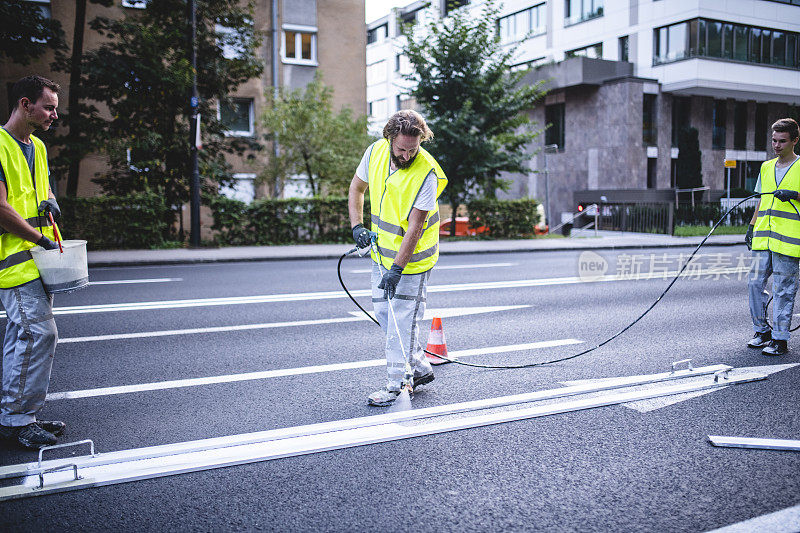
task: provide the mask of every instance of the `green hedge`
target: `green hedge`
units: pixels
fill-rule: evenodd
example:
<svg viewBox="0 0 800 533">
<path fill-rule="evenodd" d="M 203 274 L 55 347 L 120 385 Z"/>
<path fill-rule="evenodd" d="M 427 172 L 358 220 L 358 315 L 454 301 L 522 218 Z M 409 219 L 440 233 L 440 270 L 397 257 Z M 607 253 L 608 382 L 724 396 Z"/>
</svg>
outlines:
<svg viewBox="0 0 800 533">
<path fill-rule="evenodd" d="M 88 249 L 137 249 L 159 248 L 165 246 L 170 230 L 171 215 L 162 197 L 154 194 L 136 194 L 123 196 L 102 196 L 85 198 L 65 197 L 57 199 L 63 215 L 58 225 L 65 239 L 86 239 Z"/>
<path fill-rule="evenodd" d="M 344 197 L 297 199 L 259 199 L 250 204 L 220 196 L 206 200 L 213 213 L 213 221 L 212 229 L 216 231 L 215 242 L 221 245 L 275 245 L 305 243 L 349 243 L 352 239 L 348 209 L 348 200 Z M 369 227 L 369 204 L 366 200 L 364 209 L 365 225 Z"/>
<path fill-rule="evenodd" d="M 534 235 L 534 227 L 539 221 L 539 216 L 537 212 L 538 201 L 530 199 L 502 200 L 493 199 L 478 199 L 470 201 L 467 205 L 471 227 L 488 226 L 489 233 L 480 236 L 496 239 L 528 238 Z"/>
</svg>

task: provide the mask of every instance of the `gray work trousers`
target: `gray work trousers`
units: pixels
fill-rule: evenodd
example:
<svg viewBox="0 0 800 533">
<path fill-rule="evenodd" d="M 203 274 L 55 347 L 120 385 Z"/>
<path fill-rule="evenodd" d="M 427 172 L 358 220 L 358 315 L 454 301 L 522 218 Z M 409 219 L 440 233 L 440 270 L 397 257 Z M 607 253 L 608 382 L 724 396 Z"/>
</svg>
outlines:
<svg viewBox="0 0 800 533">
<path fill-rule="evenodd" d="M 751 253 L 759 260 L 753 266 L 750 272 L 748 286 L 750 311 L 755 333 L 763 333 L 769 331 L 765 316 L 765 309 L 770 295 L 766 290 L 767 281 L 772 275 L 773 303 L 773 311 L 772 338 L 779 340 L 789 340 L 791 323 L 795 298 L 798 288 L 798 272 L 800 259 L 766 250 L 755 250 Z"/>
<path fill-rule="evenodd" d="M 45 291 L 40 278 L 19 286 L 0 290 L 0 300 L 6 312 L 7 320 L 3 345 L 3 361 L 2 394 L 0 398 L 0 426 L 23 426 L 35 422 L 37 414 L 45 404 L 58 334 L 52 311 L 53 296 Z"/>
<path fill-rule="evenodd" d="M 427 282 L 431 271 L 418 274 L 403 274 L 397 286 L 394 298 L 389 303 L 384 297 L 384 290 L 377 287 L 385 270 L 373 262 L 371 279 L 373 310 L 386 336 L 385 349 L 388 378 L 387 389 L 398 390 L 402 383 L 406 360 L 410 352 L 411 356 L 410 364 L 415 375 L 419 376 L 432 372 L 432 368 L 425 355 L 420 340 L 419 320 L 423 318 L 426 306 Z"/>
</svg>

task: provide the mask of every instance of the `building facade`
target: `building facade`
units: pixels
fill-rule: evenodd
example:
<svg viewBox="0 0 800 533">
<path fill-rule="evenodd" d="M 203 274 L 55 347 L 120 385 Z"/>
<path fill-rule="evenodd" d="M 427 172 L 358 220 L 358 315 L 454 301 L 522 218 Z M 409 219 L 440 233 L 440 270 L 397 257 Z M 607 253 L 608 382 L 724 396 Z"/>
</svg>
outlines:
<svg viewBox="0 0 800 533">
<path fill-rule="evenodd" d="M 574 191 L 629 189 L 667 189 L 675 187 L 678 131 L 689 126 L 698 129 L 704 184 L 717 192 L 729 186 L 723 160 L 737 160 L 737 167 L 730 173 L 731 188 L 752 188 L 761 162 L 771 157 L 769 126 L 778 118 L 800 114 L 800 0 L 505 0 L 496 24 L 502 44 L 517 47 L 517 68 L 530 68 L 525 78 L 526 84 L 544 80 L 549 91 L 543 103 L 530 112 L 538 126 L 550 125 L 532 149 L 530 174 L 505 176 L 512 181 L 510 196 L 545 198 L 543 170 L 547 159 L 552 222 L 575 209 Z M 391 39 L 393 21 L 405 17 L 443 16 L 444 8 L 435 2 L 429 14 L 416 3 L 395 11 L 390 17 L 367 24 L 370 33 L 384 24 Z M 402 104 L 404 85 L 391 79 L 396 73 L 389 68 L 384 86 L 395 89 L 385 97 L 389 114 Z M 380 123 L 379 84 L 367 79 L 367 98 L 375 123 Z M 390 48 L 378 40 L 367 45 L 367 69 L 379 61 L 378 51 Z M 474 9 L 481 5 L 473 0 L 465 9 Z M 395 65 L 402 65 L 402 59 L 393 58 Z M 550 154 L 542 149 L 551 144 Z"/>
<path fill-rule="evenodd" d="M 326 84 L 333 87 L 334 107 L 350 107 L 357 116 L 366 113 L 365 58 L 366 37 L 363 0 L 255 0 L 255 28 L 265 36 L 259 52 L 266 66 L 261 76 L 243 83 L 232 96 L 232 104 L 218 107 L 219 116 L 229 125 L 229 136 L 261 138 L 258 119 L 263 111 L 267 95 L 276 85 L 293 89 L 303 88 L 318 72 Z M 19 65 L 4 61 L 0 63 L 0 101 L 7 102 L 10 85 L 21 77 L 34 73 L 51 78 L 62 86 L 61 108 L 67 110 L 69 83 L 68 75 L 50 70 L 53 54 L 49 53 L 30 65 Z M 268 193 L 266 189 L 256 190 L 253 182 L 266 163 L 270 150 L 265 148 L 254 158 L 232 156 L 228 158 L 236 178 L 236 185 L 222 192 L 246 201 Z M 103 38 L 89 28 L 88 23 L 98 16 L 117 18 L 147 7 L 147 0 L 116 0 L 109 9 L 87 1 L 84 50 L 90 50 L 101 44 Z M 34 0 L 44 12 L 61 23 L 70 48 L 75 21 L 75 3 L 64 0 Z M 107 162 L 101 155 L 91 154 L 82 161 L 78 190 L 78 196 L 92 196 L 101 192 L 91 178 L 107 169 Z M 56 191 L 65 191 L 66 176 L 51 176 Z M 4 123 L 8 117 L 7 106 L 2 107 L 0 118 Z M 292 194 L 291 189 L 281 194 Z"/>
</svg>

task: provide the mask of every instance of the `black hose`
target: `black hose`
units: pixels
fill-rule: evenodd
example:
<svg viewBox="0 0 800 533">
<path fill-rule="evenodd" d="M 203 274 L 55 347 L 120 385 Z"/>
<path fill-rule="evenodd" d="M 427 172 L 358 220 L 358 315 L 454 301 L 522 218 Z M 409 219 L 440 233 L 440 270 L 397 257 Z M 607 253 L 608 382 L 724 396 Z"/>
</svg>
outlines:
<svg viewBox="0 0 800 533">
<path fill-rule="evenodd" d="M 676 275 L 656 300 L 640 315 L 633 321 L 618 332 L 595 346 L 573 355 L 541 362 L 517 365 L 487 365 L 456 360 L 422 349 L 425 353 L 443 360 L 461 365 L 480 368 L 495 369 L 516 369 L 529 368 L 552 364 L 569 360 L 585 355 L 607 344 L 621 335 L 637 323 L 655 307 L 667 293 L 680 277 L 694 256 L 725 218 L 737 207 L 751 198 L 760 197 L 761 193 L 756 193 L 740 201 L 729 209 L 716 223 L 694 250 Z M 347 289 L 341 277 L 341 263 L 346 256 L 352 254 L 354 249 L 340 256 L 337 267 L 340 284 L 352 301 L 375 323 L 379 324 L 354 298 Z"/>
</svg>

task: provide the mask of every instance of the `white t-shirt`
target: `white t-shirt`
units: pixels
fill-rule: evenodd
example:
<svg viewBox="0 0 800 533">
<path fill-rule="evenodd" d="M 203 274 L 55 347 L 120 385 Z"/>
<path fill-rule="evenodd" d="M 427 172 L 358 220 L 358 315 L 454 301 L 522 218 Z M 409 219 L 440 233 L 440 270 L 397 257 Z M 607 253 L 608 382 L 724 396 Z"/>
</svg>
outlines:
<svg viewBox="0 0 800 533">
<path fill-rule="evenodd" d="M 423 211 L 431 211 L 435 208 L 437 188 L 437 178 L 435 173 L 432 169 L 427 176 L 418 194 L 413 207 Z M 356 170 L 356 176 L 364 182 L 369 182 L 368 167 L 369 160 L 374 143 L 366 150 Z"/>
</svg>

